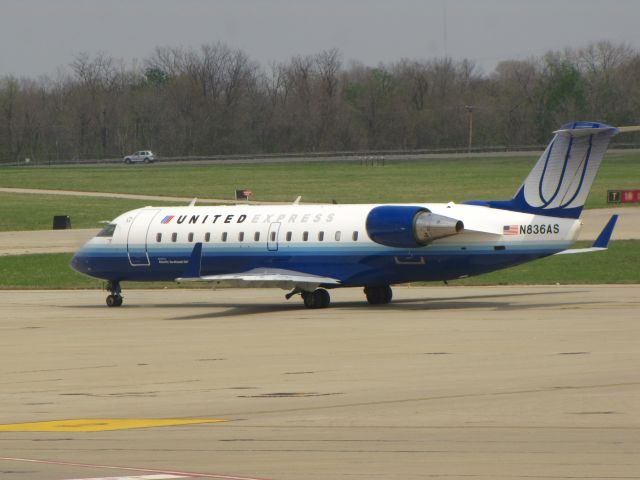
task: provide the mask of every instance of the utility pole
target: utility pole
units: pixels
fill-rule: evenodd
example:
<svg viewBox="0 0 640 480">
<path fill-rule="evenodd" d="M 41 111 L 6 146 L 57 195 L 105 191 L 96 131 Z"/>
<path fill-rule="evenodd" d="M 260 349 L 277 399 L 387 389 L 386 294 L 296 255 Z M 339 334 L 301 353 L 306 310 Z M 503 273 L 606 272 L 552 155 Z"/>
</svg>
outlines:
<svg viewBox="0 0 640 480">
<path fill-rule="evenodd" d="M 473 136 L 473 111 L 475 107 L 472 105 L 465 105 L 465 109 L 466 109 L 469 115 L 469 127 L 468 148 L 468 153 L 471 153 Z"/>
</svg>

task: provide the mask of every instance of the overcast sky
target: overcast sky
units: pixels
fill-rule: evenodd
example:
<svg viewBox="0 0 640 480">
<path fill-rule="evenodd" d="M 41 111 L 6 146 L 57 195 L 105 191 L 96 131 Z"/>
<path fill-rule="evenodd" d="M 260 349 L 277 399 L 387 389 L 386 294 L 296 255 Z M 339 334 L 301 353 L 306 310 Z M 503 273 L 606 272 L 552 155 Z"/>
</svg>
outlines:
<svg viewBox="0 0 640 480">
<path fill-rule="evenodd" d="M 447 55 L 457 59 L 467 58 L 475 61 L 488 74 L 501 59 L 520 59 L 569 46 L 577 47 L 601 40 L 626 43 L 640 50 L 640 1 L 634 0 L 254 0 L 0 0 L 0 75 L 35 76 L 54 72 L 58 66 L 67 66 L 78 52 L 106 52 L 127 62 L 144 59 L 158 46 L 197 47 L 202 44 L 221 41 L 232 47 L 244 49 L 251 58 L 263 64 L 336 47 L 340 50 L 344 61 L 357 60 L 370 66 L 403 58 L 424 59 Z"/>
</svg>

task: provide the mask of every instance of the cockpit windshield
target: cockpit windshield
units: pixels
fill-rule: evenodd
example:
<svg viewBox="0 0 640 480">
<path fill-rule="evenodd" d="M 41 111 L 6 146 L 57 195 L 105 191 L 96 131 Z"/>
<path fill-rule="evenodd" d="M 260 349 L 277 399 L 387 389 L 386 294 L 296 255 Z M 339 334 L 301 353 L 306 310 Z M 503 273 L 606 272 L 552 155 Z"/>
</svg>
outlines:
<svg viewBox="0 0 640 480">
<path fill-rule="evenodd" d="M 107 224 L 97 235 L 97 237 L 113 237 L 116 228 L 116 224 Z"/>
</svg>

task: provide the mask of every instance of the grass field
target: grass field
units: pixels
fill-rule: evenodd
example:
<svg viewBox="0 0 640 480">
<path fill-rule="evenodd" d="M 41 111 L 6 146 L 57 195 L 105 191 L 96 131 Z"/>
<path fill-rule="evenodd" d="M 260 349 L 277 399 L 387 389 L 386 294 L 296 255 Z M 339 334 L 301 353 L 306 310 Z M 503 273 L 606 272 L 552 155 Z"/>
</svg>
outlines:
<svg viewBox="0 0 640 480">
<path fill-rule="evenodd" d="M 355 163 L 295 163 L 287 164 L 171 166 L 165 165 L 135 166 L 27 168 L 5 168 L 0 170 L 0 187 L 34 188 L 209 198 L 231 198 L 235 188 L 250 188 L 254 193 L 253 200 L 274 201 L 292 201 L 300 194 L 306 202 L 372 203 L 395 202 L 458 202 L 474 199 L 510 199 L 535 162 L 534 156 L 508 158 L 465 158 L 391 162 L 384 166 L 365 167 Z M 97 227 L 100 221 L 110 220 L 124 211 L 153 203 L 157 205 L 170 203 L 102 198 L 0 193 L 3 215 L 0 221 L 0 231 L 40 229 L 50 228 L 52 216 L 60 214 L 71 215 L 73 228 Z M 609 155 L 600 170 L 587 203 L 587 208 L 605 207 L 607 189 L 640 188 L 640 155 L 633 153 Z"/>
<path fill-rule="evenodd" d="M 425 202 L 458 202 L 475 199 L 510 199 L 534 164 L 537 157 L 460 158 L 389 162 L 384 166 L 366 167 L 354 162 L 300 163 L 233 165 L 150 165 L 95 167 L 12 168 L 0 169 L 0 187 L 37 188 L 211 198 L 231 198 L 235 188 L 247 188 L 253 191 L 255 200 L 272 201 L 293 201 L 299 194 L 307 202 L 329 202 L 334 199 L 340 203 Z M 616 153 L 607 156 L 600 170 L 587 205 L 588 208 L 604 207 L 606 203 L 606 190 L 616 188 L 640 188 L 640 153 Z"/>
<path fill-rule="evenodd" d="M 71 215 L 72 228 L 101 228 L 100 222 L 109 221 L 125 211 L 149 205 L 149 201 L 118 199 L 120 198 L 82 197 L 54 195 L 9 194 L 0 192 L 0 202 L 2 214 L 0 221 L 0 231 L 13 231 L 51 229 L 53 215 Z M 176 204 L 167 201 L 166 205 Z"/>
<path fill-rule="evenodd" d="M 476 277 L 449 282 L 452 285 L 491 285 L 536 284 L 563 284 L 640 283 L 640 270 L 635 266 L 640 265 L 640 241 L 612 241 L 609 251 L 589 254 L 553 256 L 516 267 Z M 72 254 L 43 254 L 39 255 L 9 256 L 0 257 L 0 271 L 4 272 L 0 279 L 0 288 L 5 289 L 37 288 L 46 289 L 69 288 L 102 288 L 102 282 L 76 273 L 68 266 Z M 156 287 L 165 288 L 176 288 L 175 283 L 132 283 L 124 282 L 123 289 Z M 204 284 L 188 284 L 190 288 L 199 285 L 208 286 Z M 587 246 L 587 243 L 581 242 L 576 246 Z M 274 289 L 274 295 L 279 295 L 278 291 Z"/>
</svg>

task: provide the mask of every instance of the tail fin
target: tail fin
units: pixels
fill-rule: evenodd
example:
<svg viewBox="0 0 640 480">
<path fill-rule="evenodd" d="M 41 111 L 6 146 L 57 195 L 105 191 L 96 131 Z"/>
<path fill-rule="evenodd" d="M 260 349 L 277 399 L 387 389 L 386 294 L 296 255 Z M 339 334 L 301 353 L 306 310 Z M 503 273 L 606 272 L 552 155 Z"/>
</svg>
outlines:
<svg viewBox="0 0 640 480">
<path fill-rule="evenodd" d="M 576 122 L 565 125 L 559 129 L 521 186 L 511 201 L 492 201 L 484 204 L 490 207 L 549 216 L 571 218 L 579 218 L 587 197 L 611 138 L 620 131 L 616 128 L 604 124 L 589 122 Z"/>
</svg>

